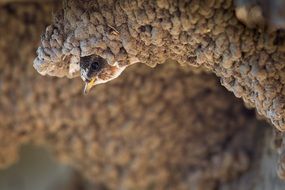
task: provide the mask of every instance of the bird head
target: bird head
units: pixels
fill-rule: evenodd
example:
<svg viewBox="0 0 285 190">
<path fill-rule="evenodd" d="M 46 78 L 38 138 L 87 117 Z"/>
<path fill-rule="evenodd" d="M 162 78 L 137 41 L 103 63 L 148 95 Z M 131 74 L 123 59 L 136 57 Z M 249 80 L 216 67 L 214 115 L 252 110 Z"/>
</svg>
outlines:
<svg viewBox="0 0 285 190">
<path fill-rule="evenodd" d="M 119 66 L 118 62 L 116 62 L 112 65 L 109 65 L 106 60 L 99 56 L 93 55 L 89 55 L 91 56 L 81 57 L 80 60 L 80 75 L 82 79 L 85 83 L 84 92 L 84 94 L 87 94 L 91 89 L 94 85 L 105 83 L 112 80 L 116 78 L 123 72 L 126 67 L 127 66 Z"/>
</svg>

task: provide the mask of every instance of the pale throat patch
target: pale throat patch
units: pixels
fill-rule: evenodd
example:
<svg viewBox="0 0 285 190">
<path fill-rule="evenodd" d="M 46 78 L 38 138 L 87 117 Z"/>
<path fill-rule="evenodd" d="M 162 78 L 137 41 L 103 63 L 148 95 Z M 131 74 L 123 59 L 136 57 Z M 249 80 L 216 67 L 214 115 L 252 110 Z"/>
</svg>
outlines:
<svg viewBox="0 0 285 190">
<path fill-rule="evenodd" d="M 121 74 L 125 69 L 127 66 L 120 67 L 118 64 L 118 62 L 115 62 L 114 66 L 118 67 L 117 68 L 116 72 L 114 72 L 114 76 L 113 74 L 109 79 L 105 80 L 99 79 L 97 76 L 94 84 L 94 85 L 101 84 L 105 83 L 117 78 L 117 77 L 121 75 Z"/>
</svg>

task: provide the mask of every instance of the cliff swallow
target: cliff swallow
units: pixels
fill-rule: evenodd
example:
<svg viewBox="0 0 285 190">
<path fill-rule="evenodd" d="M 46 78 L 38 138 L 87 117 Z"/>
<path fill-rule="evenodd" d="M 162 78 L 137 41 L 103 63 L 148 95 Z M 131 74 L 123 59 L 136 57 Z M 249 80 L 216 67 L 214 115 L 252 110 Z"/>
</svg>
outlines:
<svg viewBox="0 0 285 190">
<path fill-rule="evenodd" d="M 82 79 L 85 83 L 84 92 L 84 94 L 87 94 L 91 89 L 94 85 L 105 83 L 112 80 L 116 78 L 123 72 L 126 67 L 127 66 L 119 66 L 118 62 L 114 62 L 113 66 L 108 64 L 106 60 L 101 57 L 94 55 L 89 55 L 91 56 L 81 57 L 80 60 L 80 74 Z"/>
</svg>

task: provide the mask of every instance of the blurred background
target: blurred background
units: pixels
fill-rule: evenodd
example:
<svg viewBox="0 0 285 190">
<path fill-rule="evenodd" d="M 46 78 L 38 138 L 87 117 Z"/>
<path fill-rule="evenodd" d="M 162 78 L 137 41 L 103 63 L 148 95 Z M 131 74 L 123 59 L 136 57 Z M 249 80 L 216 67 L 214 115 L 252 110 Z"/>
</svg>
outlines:
<svg viewBox="0 0 285 190">
<path fill-rule="evenodd" d="M 20 160 L 16 163 L 8 168 L 0 171 L 0 189 L 7 190 L 68 190 L 72 190 L 87 189 L 87 184 L 76 171 L 69 167 L 63 164 L 59 164 L 52 156 L 50 152 L 46 149 L 42 147 L 38 147 L 31 145 L 24 145 L 20 151 Z"/>
</svg>

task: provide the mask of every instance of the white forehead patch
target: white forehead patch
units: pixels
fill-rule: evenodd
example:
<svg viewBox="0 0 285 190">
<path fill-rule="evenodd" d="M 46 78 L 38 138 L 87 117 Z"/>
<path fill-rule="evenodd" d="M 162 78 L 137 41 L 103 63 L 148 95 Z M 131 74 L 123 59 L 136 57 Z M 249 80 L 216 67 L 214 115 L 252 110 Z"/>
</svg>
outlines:
<svg viewBox="0 0 285 190">
<path fill-rule="evenodd" d="M 83 81 L 86 81 L 87 77 L 88 79 L 87 75 L 88 71 L 88 68 L 84 69 L 81 69 L 80 74 L 81 77 Z"/>
</svg>

